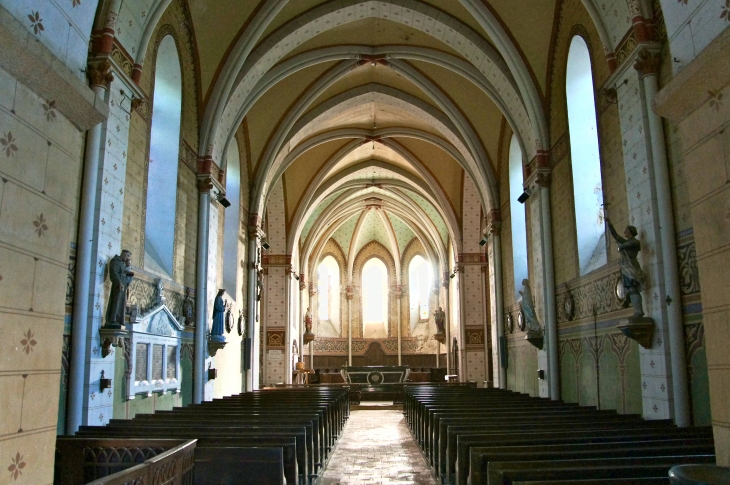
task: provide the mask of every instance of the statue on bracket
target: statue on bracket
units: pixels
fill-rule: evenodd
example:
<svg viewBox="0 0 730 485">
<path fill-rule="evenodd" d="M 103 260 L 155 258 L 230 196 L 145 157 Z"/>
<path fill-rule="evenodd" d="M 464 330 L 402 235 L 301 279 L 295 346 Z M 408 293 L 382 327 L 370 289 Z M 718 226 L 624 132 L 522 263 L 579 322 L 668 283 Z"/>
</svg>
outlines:
<svg viewBox="0 0 730 485">
<path fill-rule="evenodd" d="M 224 314 L 226 309 L 226 305 L 222 297 L 225 290 L 220 288 L 214 300 L 212 320 L 212 327 L 208 343 L 209 352 L 211 356 L 215 356 L 218 350 L 222 349 L 227 343 L 224 333 Z"/>
<path fill-rule="evenodd" d="M 124 338 L 127 334 L 125 324 L 125 320 L 127 296 L 127 289 L 135 274 L 131 269 L 131 252 L 123 249 L 120 254 L 113 257 L 108 264 L 109 275 L 111 286 L 105 319 L 105 323 L 99 330 L 100 337 L 102 344 L 102 357 L 105 357 L 111 353 L 111 347 L 124 346 Z"/>
<path fill-rule="evenodd" d="M 625 228 L 623 238 L 618 234 L 606 214 L 604 217 L 608 228 L 612 236 L 618 245 L 618 249 L 621 255 L 621 261 L 620 266 L 623 283 L 634 311 L 634 318 L 639 318 L 644 316 L 643 305 L 641 294 L 645 280 L 645 276 L 641 268 L 637 258 L 638 254 L 641 249 L 641 244 L 637 237 L 638 232 L 636 227 L 630 225 Z"/>
<path fill-rule="evenodd" d="M 110 261 L 108 265 L 111 287 L 106 316 L 106 326 L 112 328 L 120 328 L 124 326 L 125 320 L 127 293 L 127 289 L 134 276 L 134 272 L 130 270 L 131 264 L 131 252 L 127 250 L 122 250 L 120 255 L 115 255 Z"/>
<path fill-rule="evenodd" d="M 230 333 L 233 329 L 233 321 L 232 310 L 233 302 L 227 303 L 224 299 L 224 307 L 226 308 L 225 319 L 225 327 L 226 333 Z"/>
<path fill-rule="evenodd" d="M 225 290 L 223 289 L 219 289 L 214 301 L 212 320 L 211 341 L 225 341 L 224 332 L 224 314 L 226 307 L 226 305 L 222 297 Z"/>
<path fill-rule="evenodd" d="M 190 327 L 195 327 L 195 313 L 194 300 L 192 296 L 192 290 L 186 288 L 186 295 L 185 299 L 183 303 L 183 318 L 185 326 Z"/>
<path fill-rule="evenodd" d="M 304 318 L 305 332 L 303 336 L 303 343 L 308 343 L 314 340 L 315 336 L 312 332 L 312 324 L 313 320 L 312 318 L 312 314 L 308 306 Z"/>
<path fill-rule="evenodd" d="M 641 251 L 641 243 L 637 238 L 638 232 L 635 226 L 628 225 L 624 231 L 624 237 L 620 236 L 611 223 L 606 210 L 604 208 L 604 217 L 607 227 L 617 244 L 621 257 L 620 268 L 622 282 L 634 311 L 633 315 L 629 318 L 623 319 L 617 327 L 626 336 L 637 341 L 643 348 L 651 349 L 655 325 L 653 319 L 645 316 L 641 292 L 646 280 L 645 275 L 637 259 L 639 251 Z"/>
<path fill-rule="evenodd" d="M 543 342 L 543 336 L 544 336 L 542 327 L 538 321 L 530 288 L 528 279 L 522 279 L 523 290 L 519 292 L 522 297 L 520 304 L 521 312 L 524 319 L 524 324 L 527 330 L 527 334 L 525 338 L 527 340 L 533 345 L 541 349 Z"/>
<path fill-rule="evenodd" d="M 244 321 L 244 314 L 243 310 L 239 310 L 239 314 L 237 322 L 237 328 L 239 337 L 240 336 L 244 336 L 245 332 Z"/>
<path fill-rule="evenodd" d="M 442 308 L 443 307 L 439 307 L 434 313 L 435 322 L 437 329 L 434 339 L 442 343 L 446 342 L 445 341 L 445 313 Z"/>
</svg>

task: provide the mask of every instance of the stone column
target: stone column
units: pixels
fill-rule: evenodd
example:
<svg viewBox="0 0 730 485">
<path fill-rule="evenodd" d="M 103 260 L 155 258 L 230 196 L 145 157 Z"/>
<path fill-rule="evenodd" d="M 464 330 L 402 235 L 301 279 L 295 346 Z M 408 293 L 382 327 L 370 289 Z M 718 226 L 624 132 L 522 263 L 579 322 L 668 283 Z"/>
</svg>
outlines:
<svg viewBox="0 0 730 485">
<path fill-rule="evenodd" d="M 91 236 L 85 241 L 88 243 L 84 255 L 80 248 L 77 251 L 77 258 L 88 259 L 91 263 L 85 277 L 80 275 L 81 268 L 77 268 L 76 275 L 89 282 L 84 282 L 86 289 L 77 289 L 76 298 L 82 304 L 86 302 L 86 323 L 72 329 L 72 352 L 78 351 L 81 358 L 80 343 L 83 337 L 84 343 L 82 370 L 70 369 L 70 380 L 68 417 L 69 419 L 68 429 L 80 425 L 106 425 L 113 414 L 113 403 L 111 399 L 97 399 L 102 370 L 106 376 L 114 376 L 114 355 L 104 355 L 99 330 L 104 324 L 108 295 L 105 284 L 107 278 L 106 266 L 111 258 L 122 251 L 121 242 L 123 214 L 124 215 L 124 189 L 126 179 L 127 144 L 129 139 L 130 109 L 130 96 L 141 100 L 145 96 L 127 75 L 111 58 L 108 53 L 97 53 L 90 59 L 88 71 L 92 86 L 107 86 L 104 99 L 109 107 L 109 116 L 101 125 L 96 148 L 92 146 L 87 147 L 87 161 L 89 156 L 98 156 L 97 172 L 89 175 L 96 178 L 95 193 L 90 195 L 89 203 L 93 204 L 93 214 L 90 219 L 80 214 L 80 223 L 86 218 L 86 236 L 79 236 L 79 245 L 85 242 L 80 239 L 87 237 L 90 229 Z M 139 253 L 131 257 L 141 259 Z M 81 316 L 73 318 L 76 321 L 80 321 Z"/>
<path fill-rule="evenodd" d="M 74 288 L 74 298 L 71 347 L 69 367 L 69 379 L 67 421 L 67 434 L 72 435 L 86 422 L 83 414 L 84 388 L 86 377 L 85 365 L 87 357 L 87 339 L 89 323 L 88 316 L 92 300 L 85 297 L 91 293 L 92 251 L 95 224 L 100 160 L 102 156 L 104 123 L 100 123 L 89 130 L 86 142 L 83 183 L 81 191 L 81 203 L 79 211 L 79 225 Z M 113 80 L 113 75 L 110 71 L 111 65 L 107 62 L 90 65 L 87 72 L 91 81 L 91 87 L 98 99 L 105 99 L 109 86 Z"/>
<path fill-rule="evenodd" d="M 248 242 L 248 266 L 249 276 L 247 281 L 248 285 L 247 291 L 248 311 L 247 328 L 246 335 L 248 340 L 249 356 L 249 360 L 243 363 L 245 372 L 246 392 L 250 392 L 254 390 L 258 387 L 257 383 L 258 367 L 255 352 L 257 345 L 258 336 L 256 331 L 259 317 L 259 301 L 257 300 L 259 289 L 259 276 L 258 272 L 261 264 L 260 255 L 261 242 L 264 235 L 260 228 L 260 219 L 257 213 L 250 213 L 249 218 L 248 231 L 249 235 Z"/>
<path fill-rule="evenodd" d="M 630 224 L 637 228 L 642 248 L 639 259 L 647 279 L 642 292 L 646 316 L 652 318 L 655 324 L 654 334 L 648 348 L 640 347 L 640 363 L 642 386 L 643 417 L 647 419 L 675 419 L 678 425 L 686 425 L 688 421 L 686 370 L 683 365 L 684 355 L 680 296 L 671 273 L 677 269 L 675 243 L 675 238 L 663 135 L 660 123 L 649 107 L 656 90 L 656 75 L 661 44 L 643 43 L 638 45 L 606 82 L 606 87 L 615 89 L 623 142 L 623 150 L 629 217 L 629 221 L 615 221 L 616 224 Z"/>
<path fill-rule="evenodd" d="M 504 343 L 504 312 L 502 270 L 501 235 L 501 216 L 499 210 L 492 210 L 489 215 L 486 232 L 488 236 L 488 252 L 490 287 L 490 294 L 491 332 L 493 344 L 492 355 L 494 386 L 502 389 L 506 388 L 506 370 L 503 364 L 505 356 L 501 353 L 506 350 L 506 343 Z"/>
<path fill-rule="evenodd" d="M 207 291 L 208 249 L 210 202 L 210 192 L 213 188 L 212 177 L 201 174 L 198 179 L 199 204 L 198 209 L 198 226 L 196 260 L 196 319 L 194 341 L 193 403 L 200 404 L 204 399 L 205 373 L 205 361 L 207 353 L 208 308 Z"/>
<path fill-rule="evenodd" d="M 539 392 L 541 397 L 548 397 L 554 400 L 560 400 L 560 384 L 554 273 L 552 243 L 550 196 L 551 171 L 549 153 L 540 149 L 532 164 L 533 168 L 526 167 L 524 184 L 532 193 L 529 210 L 529 222 L 532 227 L 532 250 L 530 255 L 533 263 L 533 269 L 530 281 L 535 299 L 536 310 L 544 328 L 544 339 L 543 348 L 538 351 L 538 368 L 546 370 L 546 381 L 539 381 Z"/>
<path fill-rule="evenodd" d="M 466 280 L 465 267 L 463 263 L 459 262 L 456 266 L 457 274 L 457 286 L 459 306 L 459 326 L 458 339 L 460 344 L 459 349 L 459 382 L 467 382 L 467 367 L 466 363 L 467 359 L 466 330 L 466 319 L 465 286 Z"/>
<path fill-rule="evenodd" d="M 658 73 L 660 61 L 660 52 L 641 48 L 634 65 L 642 79 L 644 94 L 644 111 L 646 115 L 651 150 L 650 165 L 653 170 L 656 198 L 656 212 L 658 217 L 661 255 L 663 266 L 664 284 L 668 332 L 671 357 L 671 370 L 675 425 L 682 427 L 690 426 L 690 415 L 684 335 L 675 233 L 671 189 L 662 120 L 651 108 L 658 89 Z"/>
<path fill-rule="evenodd" d="M 352 286 L 347 286 L 347 293 L 346 295 L 348 311 L 348 365 L 352 367 L 352 301 L 354 294 Z"/>
<path fill-rule="evenodd" d="M 727 54 L 730 50 L 730 29 L 726 28 L 690 62 L 679 71 L 654 99 L 656 112 L 676 124 L 679 128 L 696 244 L 698 273 L 700 278 L 708 373 L 715 451 L 718 466 L 730 466 L 730 402 L 727 398 L 727 391 L 730 380 L 730 333 L 727 328 L 730 317 L 730 232 L 730 219 L 727 212 L 730 207 L 730 186 L 728 174 L 730 163 L 730 73 Z M 680 305 L 678 300 L 671 305 Z"/>
<path fill-rule="evenodd" d="M 450 374 L 451 361 L 450 348 L 450 305 L 449 294 L 450 274 L 444 271 L 442 284 L 444 288 L 444 310 L 445 316 L 444 320 L 445 334 L 445 343 L 444 341 L 446 360 L 446 373 Z"/>
<path fill-rule="evenodd" d="M 401 307 L 402 287 L 399 285 L 397 285 L 395 290 L 394 295 L 396 299 L 396 303 L 397 311 L 396 309 L 397 328 L 398 366 L 402 365 L 402 336 Z"/>
</svg>

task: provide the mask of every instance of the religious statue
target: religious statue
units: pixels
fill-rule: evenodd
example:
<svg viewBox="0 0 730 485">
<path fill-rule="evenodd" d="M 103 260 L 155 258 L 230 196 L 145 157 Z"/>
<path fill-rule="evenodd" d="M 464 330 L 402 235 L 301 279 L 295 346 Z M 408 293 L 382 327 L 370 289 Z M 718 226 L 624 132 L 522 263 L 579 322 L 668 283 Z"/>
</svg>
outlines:
<svg viewBox="0 0 730 485">
<path fill-rule="evenodd" d="M 310 342 L 314 340 L 315 336 L 312 332 L 312 314 L 309 307 L 308 307 L 304 317 L 305 332 L 303 336 L 303 341 L 305 344 Z"/>
<path fill-rule="evenodd" d="M 124 326 L 125 320 L 127 293 L 127 289 L 135 273 L 130 270 L 131 262 L 131 252 L 127 250 L 122 250 L 120 255 L 115 255 L 110 261 L 108 265 L 111 287 L 106 315 L 106 326 L 116 327 L 118 328 Z"/>
<path fill-rule="evenodd" d="M 308 307 L 306 312 L 304 318 L 305 329 L 306 333 L 311 333 L 312 327 L 312 314 L 309 307 Z"/>
<path fill-rule="evenodd" d="M 239 310 L 239 314 L 237 324 L 237 328 L 239 336 L 243 336 L 245 334 L 245 330 L 246 330 L 243 325 L 243 318 L 244 320 L 243 314 L 243 310 Z"/>
<path fill-rule="evenodd" d="M 442 307 L 438 307 L 438 309 L 433 313 L 435 318 L 435 322 L 437 327 L 437 331 L 433 338 L 443 343 L 445 340 L 445 313 L 442 309 Z"/>
<path fill-rule="evenodd" d="M 261 269 L 257 271 L 257 298 L 256 296 L 257 301 L 260 301 L 262 297 L 263 293 L 264 286 L 263 283 L 263 269 L 262 271 Z"/>
<path fill-rule="evenodd" d="M 631 304 L 634 309 L 634 317 L 639 318 L 644 316 L 643 305 L 641 294 L 642 288 L 645 281 L 645 276 L 637 259 L 638 253 L 641 249 L 641 243 L 636 237 L 638 233 L 636 227 L 629 225 L 624 229 L 624 237 L 619 236 L 617 232 L 611 223 L 607 215 L 604 216 L 608 228 L 612 236 L 618 244 L 618 249 L 621 255 L 620 269 L 623 283 L 629 297 Z"/>
<path fill-rule="evenodd" d="M 226 333 L 230 333 L 231 332 L 233 328 L 233 324 L 232 309 L 233 303 L 231 302 L 226 305 L 226 303 L 224 300 L 224 307 L 226 307 L 225 320 L 225 325 Z"/>
<path fill-rule="evenodd" d="M 211 340 L 220 342 L 226 340 L 223 334 L 224 330 L 224 320 L 225 304 L 222 296 L 225 290 L 220 288 L 214 300 L 213 315 L 212 317 L 213 323 L 211 331 Z"/>
<path fill-rule="evenodd" d="M 526 279 L 522 279 L 523 290 L 519 292 L 522 297 L 520 302 L 520 306 L 527 329 L 528 333 L 532 332 L 537 333 L 542 333 L 542 328 L 537 318 L 534 303 L 529 285 L 529 281 Z"/>
<path fill-rule="evenodd" d="M 192 292 L 189 288 L 186 292 L 186 297 L 183 303 L 183 317 L 185 326 L 190 327 L 195 327 L 195 316 L 194 301 L 192 297 Z"/>
</svg>

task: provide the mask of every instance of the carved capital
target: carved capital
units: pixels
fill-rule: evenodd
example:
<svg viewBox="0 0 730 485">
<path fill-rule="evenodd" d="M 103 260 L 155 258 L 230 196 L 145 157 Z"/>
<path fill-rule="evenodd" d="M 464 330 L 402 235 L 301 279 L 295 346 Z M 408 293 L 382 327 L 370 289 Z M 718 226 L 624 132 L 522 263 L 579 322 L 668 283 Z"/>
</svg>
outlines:
<svg viewBox="0 0 730 485">
<path fill-rule="evenodd" d="M 205 176 L 203 177 L 199 177 L 197 181 L 197 185 L 199 193 L 209 193 L 213 188 L 213 182 L 210 176 Z"/>
<path fill-rule="evenodd" d="M 501 212 L 497 209 L 492 209 L 489 213 L 487 219 L 486 229 L 486 233 L 492 235 L 499 235 L 501 231 Z"/>
<path fill-rule="evenodd" d="M 649 75 L 657 75 L 659 71 L 660 61 L 661 61 L 659 53 L 652 52 L 645 48 L 641 48 L 634 63 L 634 67 L 639 73 L 642 78 Z"/>
<path fill-rule="evenodd" d="M 536 174 L 535 178 L 535 182 L 537 186 L 546 188 L 550 186 L 551 182 L 551 170 L 539 170 Z"/>
<path fill-rule="evenodd" d="M 114 79 L 113 73 L 111 71 L 111 63 L 105 59 L 102 61 L 88 64 L 87 71 L 87 75 L 89 78 L 91 87 L 100 86 L 106 89 L 108 89 L 111 83 Z"/>
</svg>

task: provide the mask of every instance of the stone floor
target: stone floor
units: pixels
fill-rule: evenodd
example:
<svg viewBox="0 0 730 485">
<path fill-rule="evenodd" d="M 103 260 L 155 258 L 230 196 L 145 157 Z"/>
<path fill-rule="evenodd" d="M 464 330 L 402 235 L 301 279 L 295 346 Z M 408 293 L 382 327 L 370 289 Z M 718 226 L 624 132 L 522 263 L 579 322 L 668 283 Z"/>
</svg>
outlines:
<svg viewBox="0 0 730 485">
<path fill-rule="evenodd" d="M 404 485 L 408 484 L 427 485 L 436 485 L 428 467 L 409 431 L 400 410 L 381 409 L 383 410 L 353 410 L 343 433 L 329 462 L 321 481 L 321 485 Z"/>
</svg>

